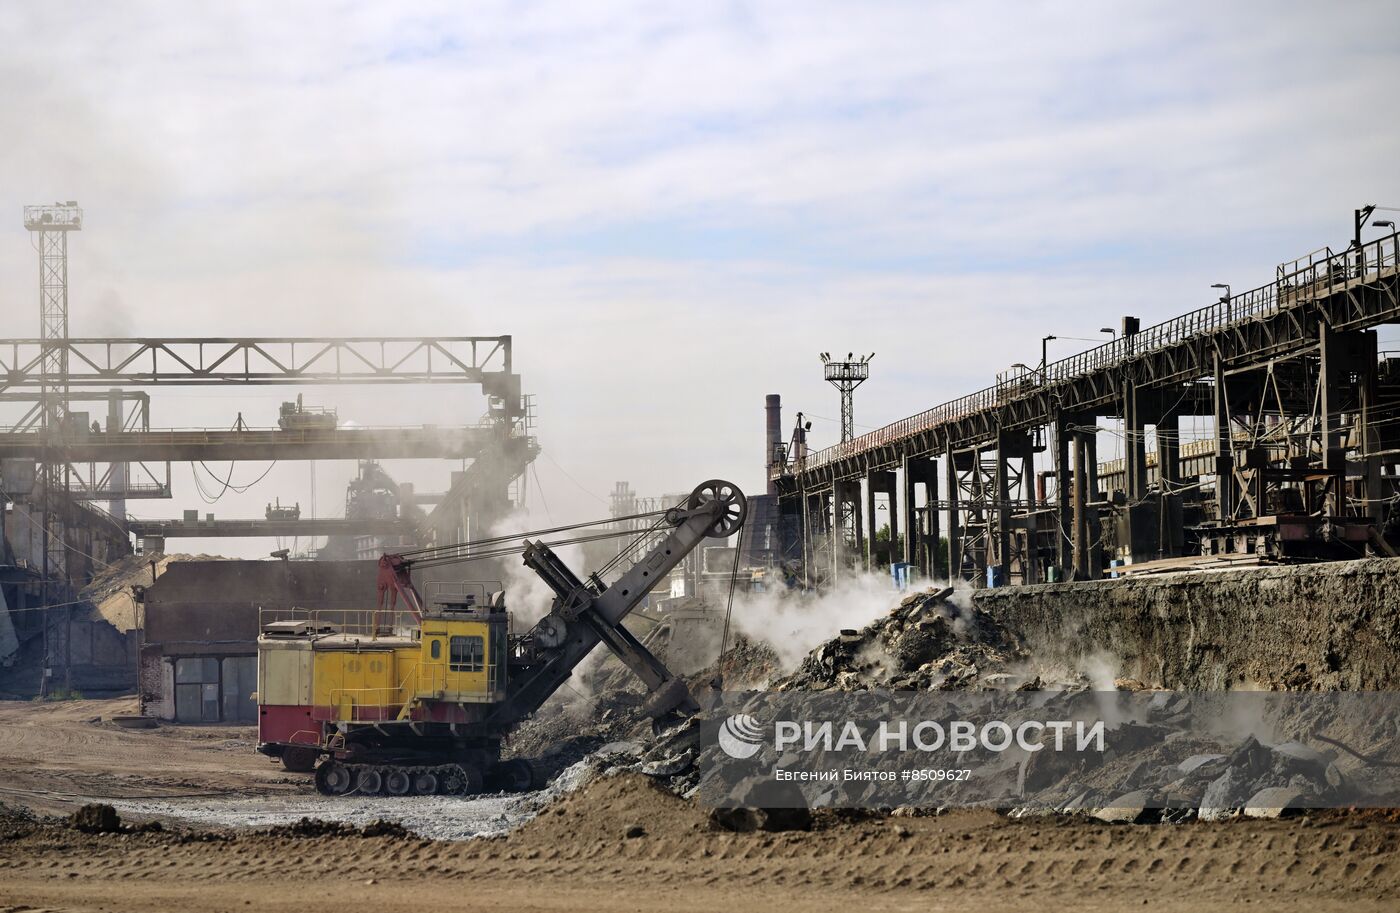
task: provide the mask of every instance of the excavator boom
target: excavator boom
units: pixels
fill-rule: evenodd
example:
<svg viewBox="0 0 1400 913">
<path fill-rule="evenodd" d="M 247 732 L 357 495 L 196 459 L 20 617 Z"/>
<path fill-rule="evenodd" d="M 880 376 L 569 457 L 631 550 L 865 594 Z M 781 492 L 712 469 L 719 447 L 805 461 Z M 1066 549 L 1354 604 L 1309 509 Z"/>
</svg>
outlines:
<svg viewBox="0 0 1400 913">
<path fill-rule="evenodd" d="M 528 543 L 523 561 L 557 593 L 553 609 L 531 632 L 532 639 L 551 644 L 545 661 L 513 681 L 506 700 L 495 710 L 493 721 L 510 726 L 538 710 L 600 641 L 646 684 L 653 694 L 651 710 L 656 717 L 673 710 L 694 712 L 693 700 L 674 676 L 621 624 L 623 620 L 646 596 L 650 590 L 707 538 L 727 538 L 739 529 L 746 517 L 746 499 L 736 485 L 715 479 L 696 487 L 685 504 L 668 513 L 667 522 L 673 524 L 672 530 L 614 583 L 599 590 L 598 581 L 582 582 L 547 545 Z"/>
</svg>

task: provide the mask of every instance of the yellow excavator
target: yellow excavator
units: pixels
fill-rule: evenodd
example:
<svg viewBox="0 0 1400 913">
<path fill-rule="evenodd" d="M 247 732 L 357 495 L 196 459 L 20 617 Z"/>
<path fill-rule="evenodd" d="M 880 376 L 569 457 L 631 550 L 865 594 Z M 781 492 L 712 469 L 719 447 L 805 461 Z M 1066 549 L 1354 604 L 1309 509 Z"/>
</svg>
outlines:
<svg viewBox="0 0 1400 913">
<path fill-rule="evenodd" d="M 501 760 L 501 744 L 518 725 L 538 710 L 600 642 L 619 657 L 652 691 L 646 708 L 654 719 L 694 713 L 698 708 L 687 688 L 621 624 L 624 618 L 705 539 L 727 538 L 739 530 L 747 515 L 746 498 L 734 484 L 716 479 L 697 486 L 684 502 L 671 509 L 619 519 L 654 521 L 635 546 L 653 543 L 633 566 L 607 585 L 597 572 L 581 579 L 555 553 L 552 547 L 619 535 L 611 532 L 545 542 L 517 536 L 384 555 L 380 560 L 376 608 L 329 621 L 329 613 L 308 612 L 264 623 L 259 639 L 259 750 L 293 769 L 314 770 L 317 789 L 325 794 L 460 795 L 489 790 L 527 790 L 534 787 L 534 769 L 524 759 Z M 411 569 L 499 557 L 516 553 L 555 593 L 549 612 L 526 633 L 512 636 L 504 592 L 425 604 L 411 580 Z M 542 534 L 573 532 L 595 523 L 544 530 Z"/>
</svg>

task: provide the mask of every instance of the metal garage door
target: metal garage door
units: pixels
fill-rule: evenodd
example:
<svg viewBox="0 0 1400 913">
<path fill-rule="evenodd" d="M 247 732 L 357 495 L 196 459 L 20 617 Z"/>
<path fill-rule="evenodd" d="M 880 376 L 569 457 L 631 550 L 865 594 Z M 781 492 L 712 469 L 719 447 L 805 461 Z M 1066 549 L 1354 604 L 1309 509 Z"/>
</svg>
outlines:
<svg viewBox="0 0 1400 913">
<path fill-rule="evenodd" d="M 176 721 L 189 723 L 206 722 L 218 722 L 220 718 L 219 661 L 216 657 L 187 657 L 177 659 L 175 673 Z"/>
<path fill-rule="evenodd" d="M 257 706 L 253 698 L 257 685 L 257 656 L 239 656 L 222 658 L 222 700 L 223 720 L 232 723 L 257 723 Z"/>
</svg>

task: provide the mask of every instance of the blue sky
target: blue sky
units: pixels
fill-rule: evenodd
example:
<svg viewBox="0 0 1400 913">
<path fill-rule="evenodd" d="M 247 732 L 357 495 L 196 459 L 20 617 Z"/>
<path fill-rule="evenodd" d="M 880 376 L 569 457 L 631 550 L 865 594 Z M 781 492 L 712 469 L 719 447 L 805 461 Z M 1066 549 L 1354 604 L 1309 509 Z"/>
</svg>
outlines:
<svg viewBox="0 0 1400 913">
<path fill-rule="evenodd" d="M 818 351 L 877 351 L 872 380 L 857 393 L 857 422 L 876 426 L 985 385 L 1012 362 L 1038 360 L 1042 334 L 1089 337 L 1131 312 L 1151 323 L 1211 301 L 1213 281 L 1243 289 L 1267 281 L 1275 263 L 1348 236 L 1351 208 L 1366 202 L 1400 205 L 1393 3 L 1208 3 L 336 3 L 0 4 L 0 212 L 14 215 L 0 239 L 0 307 L 18 335 L 37 325 L 32 255 L 18 220 L 23 203 L 73 198 L 87 208 L 87 228 L 73 243 L 74 334 L 514 334 L 525 387 L 539 396 L 543 446 L 540 480 L 556 514 L 591 516 L 617 479 L 653 494 L 721 474 L 758 486 L 763 394 L 782 392 L 789 408 L 835 416 L 835 393 L 820 381 Z M 479 405 L 470 398 L 336 397 L 366 423 L 474 420 Z M 226 512 L 255 514 L 276 493 L 295 500 L 305 470 L 279 467 L 266 488 Z M 156 424 L 194 425 L 208 401 L 176 396 L 157 408 Z M 229 394 L 229 410 L 275 412 L 276 393 Z M 322 503 L 337 503 L 348 466 L 318 472 Z M 400 473 L 438 488 L 442 467 L 410 466 Z M 818 421 L 817 444 L 835 437 L 834 425 Z M 1083 343 L 1055 342 L 1052 359 Z"/>
</svg>

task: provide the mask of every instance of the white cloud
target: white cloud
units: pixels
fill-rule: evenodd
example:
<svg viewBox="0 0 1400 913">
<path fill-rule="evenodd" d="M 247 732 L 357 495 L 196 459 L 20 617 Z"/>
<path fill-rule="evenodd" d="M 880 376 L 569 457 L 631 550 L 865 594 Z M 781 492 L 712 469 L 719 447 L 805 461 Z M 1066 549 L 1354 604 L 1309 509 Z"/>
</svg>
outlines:
<svg viewBox="0 0 1400 913">
<path fill-rule="evenodd" d="M 762 393 L 783 392 L 789 406 L 831 416 L 837 406 L 815 370 L 815 352 L 841 346 L 880 353 L 856 404 L 863 425 L 891 420 L 984 384 L 1009 362 L 1035 360 L 1041 334 L 1088 335 L 1126 311 L 1154 320 L 1209 301 L 1214 280 L 1245 287 L 1268 278 L 1273 262 L 1345 236 L 1351 206 L 1400 201 L 1392 167 L 1400 130 L 1385 112 L 1398 67 L 1384 2 L 1333 5 L 1322 28 L 1312 4 L 959 4 L 439 3 L 281 4 L 7 5 L 0 9 L 0 227 L 0 307 L 17 335 L 36 325 L 33 255 L 18 223 L 22 203 L 75 197 L 88 209 L 87 229 L 73 242 L 73 333 L 207 334 L 513 333 L 526 388 L 541 395 L 541 437 L 553 458 L 600 498 L 622 477 L 647 494 L 721 474 L 757 487 Z M 364 422 L 474 420 L 470 401 L 357 395 L 348 405 Z M 593 516 L 601 505 L 543 460 L 538 469 L 556 516 Z M 195 424 L 209 401 L 177 396 L 157 402 L 157 424 Z M 402 467 L 425 488 L 440 487 L 440 467 Z M 344 473 L 321 472 L 322 499 L 337 500 Z M 246 399 L 249 411 L 276 407 L 261 394 Z"/>
</svg>

